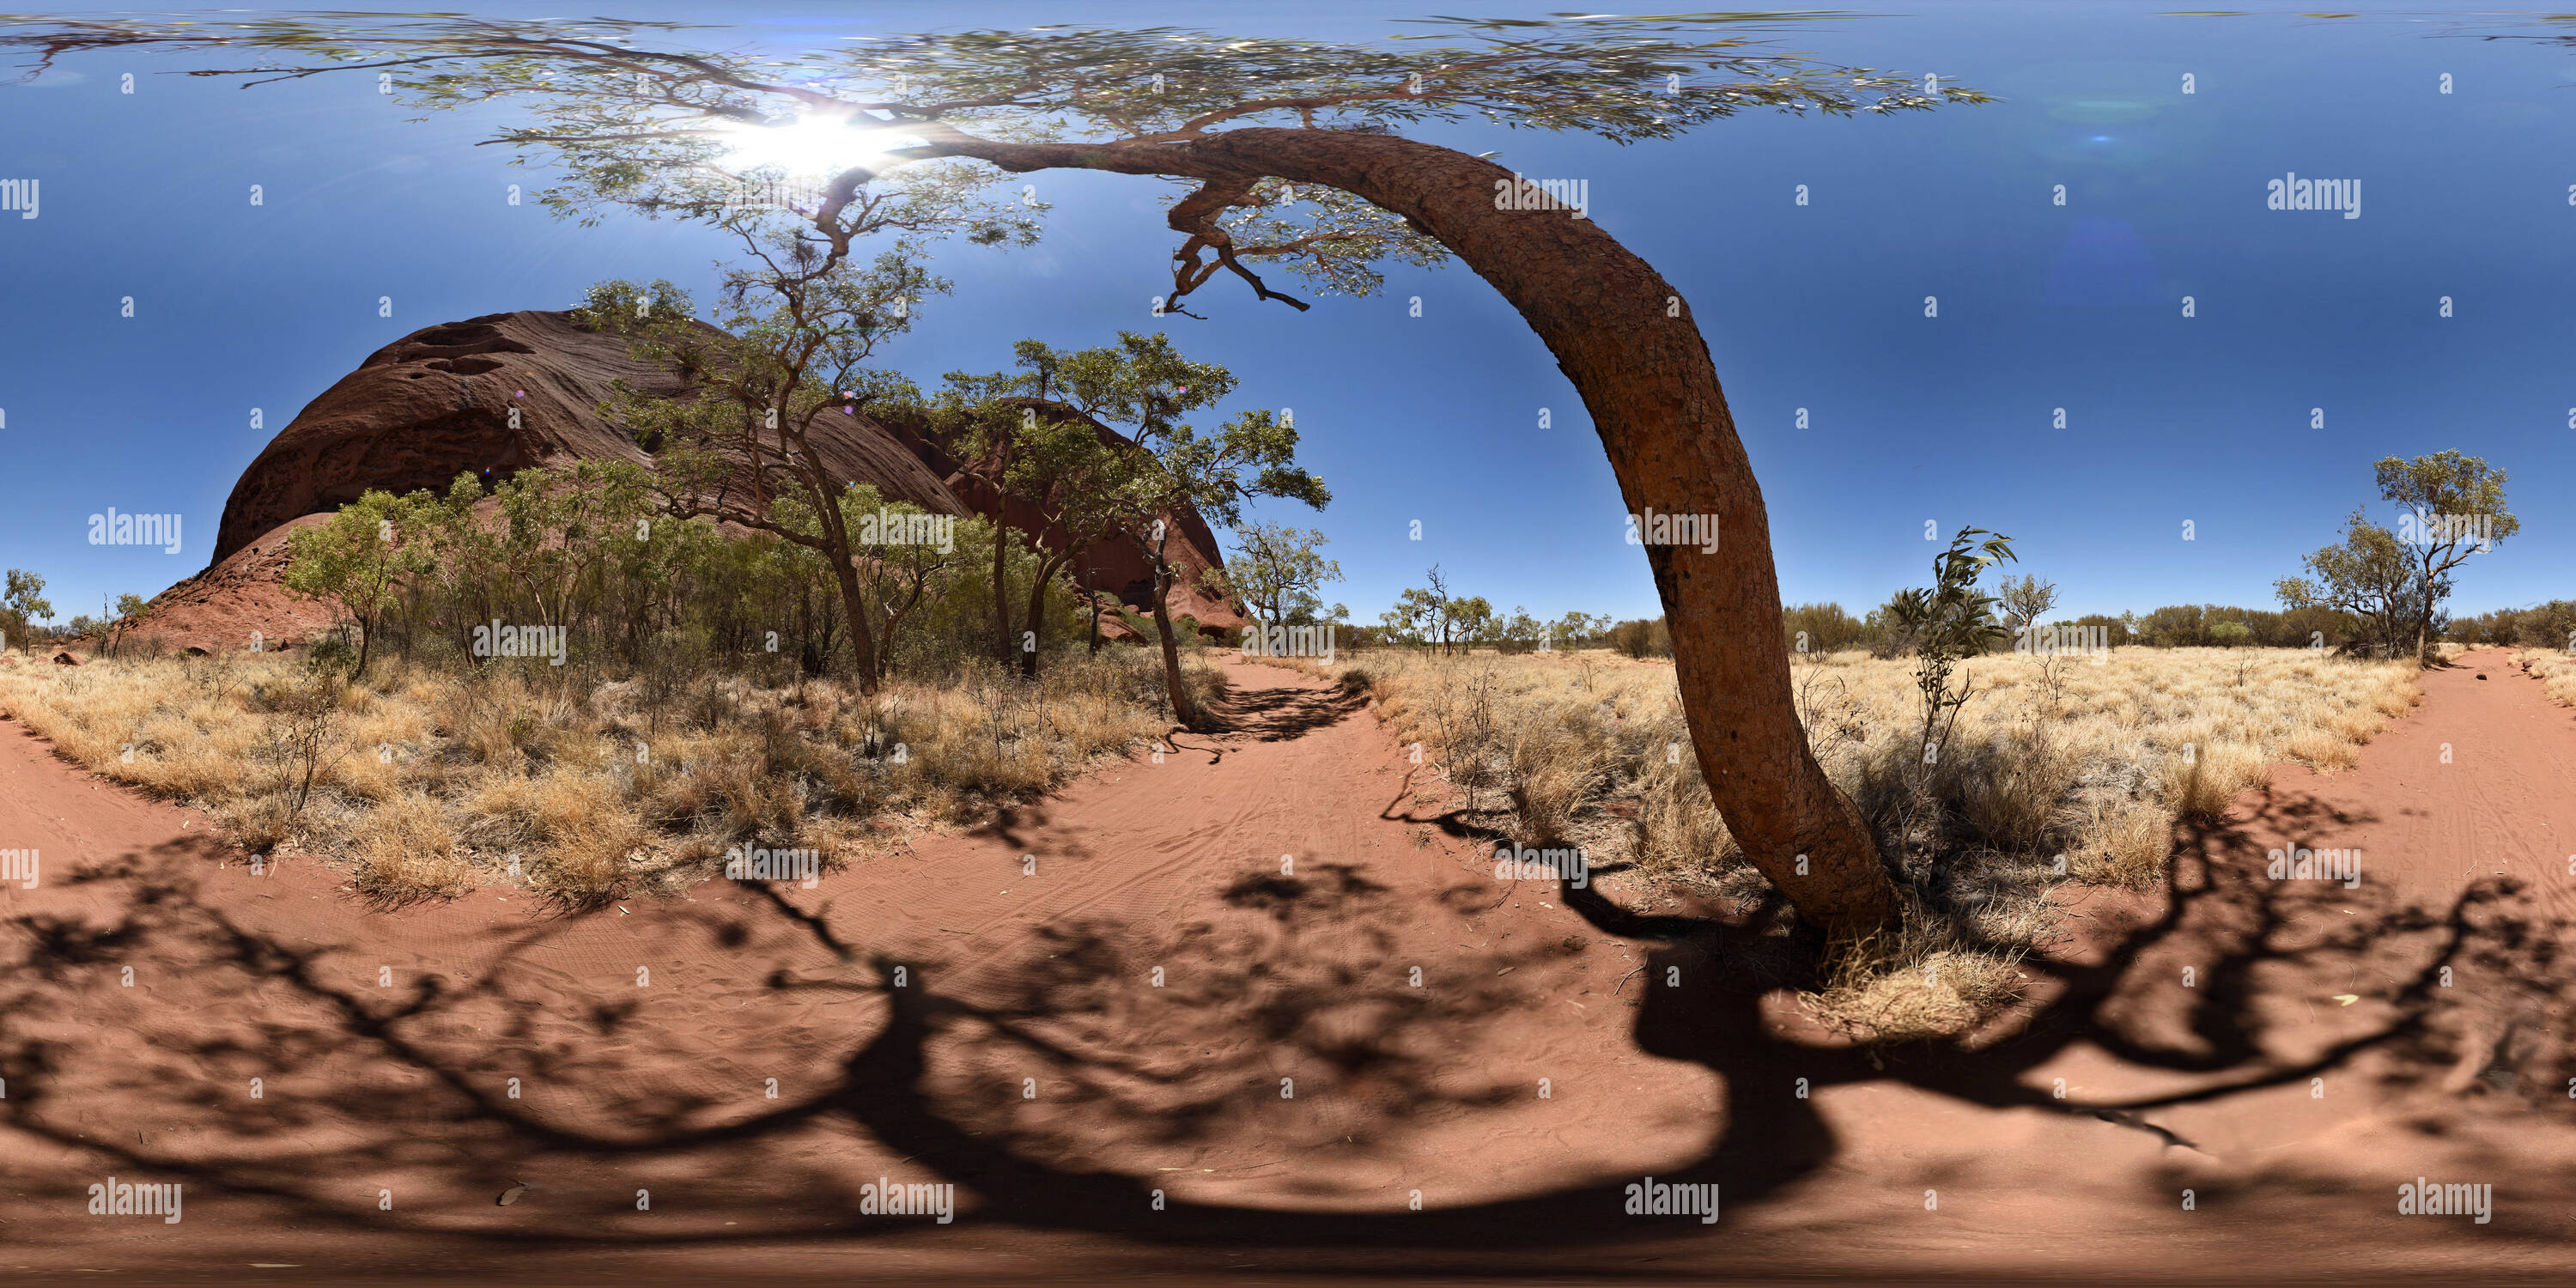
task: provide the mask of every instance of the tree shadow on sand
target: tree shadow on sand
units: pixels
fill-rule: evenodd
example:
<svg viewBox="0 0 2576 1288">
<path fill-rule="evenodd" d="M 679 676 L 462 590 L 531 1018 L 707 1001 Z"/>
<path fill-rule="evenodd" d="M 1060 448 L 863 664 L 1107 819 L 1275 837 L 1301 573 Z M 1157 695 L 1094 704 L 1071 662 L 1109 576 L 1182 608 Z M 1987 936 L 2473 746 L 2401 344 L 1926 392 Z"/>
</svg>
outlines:
<svg viewBox="0 0 2576 1288">
<path fill-rule="evenodd" d="M 1367 699 L 1343 687 L 1312 688 L 1285 684 L 1255 689 L 1232 687 L 1210 703 L 1210 709 L 1225 731 L 1265 742 L 1288 741 L 1336 723 L 1365 706 Z"/>
<path fill-rule="evenodd" d="M 655 953 L 719 958 L 744 979 L 743 1019 L 706 1046 L 679 1050 L 645 989 L 627 997 L 549 964 L 596 948 L 598 912 L 489 930 L 471 971 L 380 988 L 348 945 L 284 942 L 209 895 L 208 853 L 174 845 L 80 874 L 118 887 L 113 921 L 28 911 L 0 922 L 0 1109 L 11 1132 L 100 1155 L 122 1175 L 186 1180 L 195 1195 L 234 1195 L 303 1221 L 466 1237 L 497 1247 L 804 1237 L 863 1240 L 915 1227 L 860 1219 L 850 1152 L 900 1157 L 901 1179 L 955 1182 L 961 1222 L 1106 1234 L 1147 1244 L 1433 1252 L 1604 1246 L 1670 1236 L 1675 1227 L 1625 1215 L 1623 1182 L 1576 1183 L 1509 1200 L 1409 1209 L 1400 1191 L 1358 1211 L 1193 1201 L 1137 1161 L 1253 1138 L 1270 1122 L 1284 1161 L 1361 1149 L 1428 1116 L 1493 1114 L 1524 1088 L 1473 1069 L 1482 1026 L 1546 997 L 1550 945 L 1453 953 L 1433 987 L 1407 977 L 1425 927 L 1362 871 L 1329 865 L 1236 883 L 1203 923 L 1149 926 L 1100 917 L 1054 926 L 998 957 L 959 963 L 871 948 L 830 906 L 762 886 L 752 900 L 658 908 L 650 929 Z M 2480 883 L 2441 909 L 2408 907 L 2380 890 L 2266 880 L 2254 837 L 2301 826 L 2300 805 L 2268 801 L 2250 815 L 2184 835 L 2156 915 L 2074 953 L 2026 960 L 2038 980 L 2010 1024 L 1958 1043 L 1872 1050 L 1784 1031 L 1763 1009 L 1777 989 L 1779 943 L 1718 919 L 1635 914 L 1588 887 L 1555 892 L 1596 930 L 1647 947 L 1633 1039 L 1646 1053 L 1705 1066 L 1723 1087 L 1713 1145 L 1656 1179 L 1720 1184 L 1730 1216 L 1774 1200 L 1836 1159 L 1844 1144 L 1798 1087 L 1896 1083 L 1978 1106 L 2090 1116 L 2187 1145 L 2155 1120 L 2161 1111 L 2352 1069 L 2367 1052 L 2385 1080 L 2429 1082 L 2458 1067 L 2474 1038 L 2445 1003 L 2444 968 L 2513 981 L 2519 1008 L 2564 1015 L 2549 998 L 2569 982 L 2563 925 L 2540 922 L 2511 881 Z M 2079 1043 L 2172 1079 L 2172 1090 L 2116 1100 L 2060 1099 L 2036 1071 Z M 535 1177 L 552 1221 L 510 1228 L 456 1203 L 376 1208 L 377 1179 L 398 1172 L 411 1192 L 472 1193 Z M 2283 1019 L 2276 1000 L 2306 984 L 2361 977 L 2371 975 L 2353 1032 L 2319 1044 Z M 138 962 L 187 982 L 184 1003 L 155 1006 L 118 993 L 117 972 Z M 2524 1054 L 2521 1075 L 2547 1089 L 2567 1074 L 2553 1044 Z M 1270 1120 L 1282 1077 L 1298 1080 L 1319 1118 Z M 634 1189 L 689 1192 L 685 1216 L 636 1214 Z M 1292 1166 L 1271 1192 L 1286 1206 L 1307 1197 Z M 2412 968 L 2387 977 L 2388 945 L 2405 944 Z M 102 1123 L 142 1105 L 153 1121 Z M 761 1067 L 796 1071 L 762 1091 Z"/>
</svg>

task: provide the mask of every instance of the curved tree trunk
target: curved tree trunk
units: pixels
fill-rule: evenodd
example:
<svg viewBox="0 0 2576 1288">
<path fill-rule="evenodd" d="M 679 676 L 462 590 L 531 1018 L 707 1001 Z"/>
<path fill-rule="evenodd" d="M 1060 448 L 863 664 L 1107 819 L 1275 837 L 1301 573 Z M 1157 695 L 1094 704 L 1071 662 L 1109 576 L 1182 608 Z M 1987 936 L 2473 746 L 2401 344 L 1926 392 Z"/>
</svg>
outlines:
<svg viewBox="0 0 2576 1288">
<path fill-rule="evenodd" d="M 1101 610 L 1098 598 L 1098 590 L 1093 584 L 1093 572 L 1086 552 L 1084 559 L 1083 585 L 1090 612 L 1090 620 L 1088 644 L 1088 653 L 1094 657 L 1098 654 L 1101 643 L 1099 626 Z"/>
<path fill-rule="evenodd" d="M 809 489 L 820 528 L 820 545 L 808 547 L 818 550 L 831 568 L 849 625 L 855 667 L 864 693 L 874 695 L 880 683 L 882 664 L 867 618 L 867 605 L 858 577 L 847 527 L 836 500 L 827 489 Z"/>
<path fill-rule="evenodd" d="M 1168 578 L 1158 573 L 1154 582 L 1154 621 L 1157 628 L 1165 672 L 1168 698 L 1175 723 L 1197 731 L 1201 725 L 1199 713 L 1186 689 L 1176 638 L 1167 607 Z"/>
<path fill-rule="evenodd" d="M 882 663 L 864 619 L 867 609 L 864 595 L 853 566 L 844 560 L 836 561 L 835 586 L 843 601 L 845 615 L 850 619 L 854 666 L 863 694 L 874 694 L 880 686 Z"/>
<path fill-rule="evenodd" d="M 1765 507 L 1705 344 L 1680 293 L 1598 227 L 1565 211 L 1497 210 L 1497 183 L 1513 180 L 1511 171 L 1453 150 L 1394 136 L 1319 129 L 1244 128 L 1178 143 L 1006 144 L 942 133 L 935 151 L 983 158 L 1011 171 L 1074 168 L 1192 177 L 1206 183 L 1169 212 L 1174 229 L 1205 236 L 1225 206 L 1263 176 L 1339 188 L 1386 207 L 1442 243 L 1505 296 L 1547 344 L 1589 411 L 1631 512 L 1718 516 L 1720 549 L 1705 556 L 1694 546 L 1646 546 L 1646 555 L 1671 626 L 1680 691 L 1696 754 L 1718 811 L 1748 858 L 1809 921 L 1840 941 L 1863 936 L 1896 920 L 1898 893 L 1861 817 L 1815 761 L 1795 711 Z"/>
<path fill-rule="evenodd" d="M 994 603 L 996 638 L 996 661 L 1007 670 L 1013 665 L 1013 657 L 1010 642 L 1010 625 L 1006 571 L 1008 530 L 997 522 L 994 536 L 995 546 L 991 572 L 992 592 Z"/>
<path fill-rule="evenodd" d="M 1024 678 L 1035 680 L 1039 671 L 1038 650 L 1043 647 L 1044 618 L 1048 581 L 1065 560 L 1061 555 L 1050 560 L 1043 549 L 1032 544 L 1031 553 L 1037 564 L 1030 587 L 1025 613 L 1026 631 L 1030 639 L 1020 653 L 1020 670 Z"/>
</svg>

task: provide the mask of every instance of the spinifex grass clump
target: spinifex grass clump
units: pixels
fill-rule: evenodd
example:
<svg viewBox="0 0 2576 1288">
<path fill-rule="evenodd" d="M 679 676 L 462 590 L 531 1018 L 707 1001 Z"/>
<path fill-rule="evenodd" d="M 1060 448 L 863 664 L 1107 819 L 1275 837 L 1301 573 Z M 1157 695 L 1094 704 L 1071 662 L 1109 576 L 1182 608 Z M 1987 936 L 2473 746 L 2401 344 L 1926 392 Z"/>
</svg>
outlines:
<svg viewBox="0 0 2576 1288">
<path fill-rule="evenodd" d="M 2151 889 L 2163 880 L 2178 818 L 2216 814 L 2275 762 L 2298 761 L 2327 772 L 2354 764 L 2357 746 L 2420 700 L 2413 662 L 2338 659 L 2311 650 L 2123 647 L 2076 659 L 1983 654 L 1958 659 L 1954 683 L 1975 682 L 1977 700 L 1952 710 L 1937 763 L 1923 763 L 1924 690 L 1915 660 L 1849 651 L 1801 658 L 1792 682 L 1811 747 L 1896 853 L 1899 827 L 1913 827 L 1909 923 L 1840 964 L 1810 1001 L 1824 1018 L 1879 1041 L 1970 1027 L 2015 993 L 2015 954 L 2048 946 L 2059 934 L 2044 894 L 2062 881 Z M 1745 862 L 1711 804 L 1686 740 L 1669 663 L 1627 660 L 1608 650 L 1518 655 L 1376 648 L 1328 664 L 1276 663 L 1367 684 L 1398 740 L 1423 745 L 1427 767 L 1472 790 L 1468 820 L 1523 844 L 1568 843 L 1586 847 L 1593 869 L 1632 859 L 1654 880 L 1688 883 L 1751 907 L 1776 905 L 1766 881 Z"/>
<path fill-rule="evenodd" d="M 2554 649 L 2516 650 L 2509 660 L 2517 669 L 2543 681 L 2547 695 L 2559 703 L 2576 706 L 2576 653 Z"/>
<path fill-rule="evenodd" d="M 686 677 L 678 704 L 656 697 L 646 675 L 608 679 L 586 668 L 526 664 L 467 668 L 378 660 L 363 679 L 280 654 L 97 661 L 80 668 L 0 671 L 0 708 L 102 776 L 204 807 L 246 848 L 274 856 L 302 855 L 347 868 L 360 891 L 394 901 L 457 893 L 478 884 L 518 884 L 577 903 L 713 876 L 729 846 L 814 849 L 832 866 L 895 843 L 900 830 L 975 820 L 997 801 L 1023 798 L 1164 735 L 1160 659 L 1120 645 L 1095 657 L 1068 650 L 1031 682 L 981 661 L 921 681 L 893 680 L 872 696 L 831 677 L 769 684 L 754 675 L 711 670 Z M 1186 672 L 1200 702 L 1221 690 L 1218 673 L 1193 653 Z"/>
</svg>

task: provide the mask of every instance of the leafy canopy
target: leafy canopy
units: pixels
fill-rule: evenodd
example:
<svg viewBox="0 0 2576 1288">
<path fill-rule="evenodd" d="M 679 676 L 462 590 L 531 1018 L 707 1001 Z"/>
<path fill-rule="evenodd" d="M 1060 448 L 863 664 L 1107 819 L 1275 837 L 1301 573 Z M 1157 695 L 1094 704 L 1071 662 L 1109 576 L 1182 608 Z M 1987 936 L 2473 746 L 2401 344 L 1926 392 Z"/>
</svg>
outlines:
<svg viewBox="0 0 2576 1288">
<path fill-rule="evenodd" d="M 1858 16 L 1833 14 L 1563 15 L 1545 20 L 1423 19 L 1379 42 L 1246 37 L 1173 27 L 979 30 L 852 38 L 834 48 L 786 54 L 718 43 L 722 28 L 613 19 L 521 20 L 424 13 L 0 18 L 0 44 L 29 54 L 32 75 L 69 53 L 105 49 L 250 54 L 250 65 L 190 71 L 258 82 L 344 71 L 386 79 L 405 103 L 435 112 L 507 102 L 525 115 L 491 139 L 564 176 L 542 199 L 558 213 L 592 221 L 607 206 L 713 221 L 753 219 L 800 226 L 836 261 L 876 233 L 1025 245 L 1045 208 L 1031 187 L 1008 190 L 1010 174 L 1055 166 L 1160 174 L 1203 186 L 1174 206 L 1170 223 L 1190 236 L 1174 266 L 1173 306 L 1223 267 L 1265 297 L 1306 305 L 1266 288 L 1253 267 L 1274 262 L 1323 292 L 1372 293 L 1384 263 L 1439 264 L 1447 251 L 1397 216 L 1353 195 L 1197 164 L 1173 147 L 1254 125 L 1394 134 L 1465 122 L 1594 135 L 1622 144 L 1659 140 L 1754 109 L 1848 117 L 1990 101 L 1974 89 L 1832 62 L 1756 40 L 1798 22 Z"/>
<path fill-rule="evenodd" d="M 1326 583 L 1344 579 L 1337 561 L 1322 556 L 1318 549 L 1330 541 L 1321 531 L 1265 522 L 1245 526 L 1236 533 L 1238 549 L 1229 566 L 1235 588 L 1246 601 L 1273 622 L 1312 620 L 1324 611 L 1317 591 Z"/>
</svg>

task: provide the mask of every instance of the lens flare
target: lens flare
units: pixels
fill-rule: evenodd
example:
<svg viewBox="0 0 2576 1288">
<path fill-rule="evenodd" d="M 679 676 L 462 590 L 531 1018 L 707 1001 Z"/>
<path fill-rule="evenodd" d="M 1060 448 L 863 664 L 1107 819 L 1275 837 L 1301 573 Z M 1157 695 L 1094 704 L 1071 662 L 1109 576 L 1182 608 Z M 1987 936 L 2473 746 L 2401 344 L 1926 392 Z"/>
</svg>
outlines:
<svg viewBox="0 0 2576 1288">
<path fill-rule="evenodd" d="M 802 117 L 779 123 L 731 126 L 717 131 L 726 146 L 725 160 L 744 169 L 776 168 L 792 175 L 828 175 L 858 165 L 880 173 L 894 163 L 884 149 L 917 139 L 900 129 L 857 127 L 849 122 L 817 117 Z"/>
</svg>

